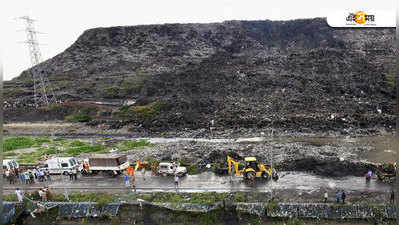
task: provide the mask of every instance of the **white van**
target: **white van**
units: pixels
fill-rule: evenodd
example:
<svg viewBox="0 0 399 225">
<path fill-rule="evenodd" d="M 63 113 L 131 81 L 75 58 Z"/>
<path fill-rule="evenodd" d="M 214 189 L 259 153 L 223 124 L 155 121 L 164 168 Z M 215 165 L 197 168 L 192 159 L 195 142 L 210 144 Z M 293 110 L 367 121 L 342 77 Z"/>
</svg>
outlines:
<svg viewBox="0 0 399 225">
<path fill-rule="evenodd" d="M 6 170 L 15 169 L 13 170 L 17 169 L 17 170 L 19 169 L 19 165 L 18 162 L 17 162 L 14 160 L 3 160 L 3 174 L 4 172 L 4 175 Z"/>
<path fill-rule="evenodd" d="M 79 167 L 78 163 L 76 159 L 72 157 L 57 157 L 55 158 L 54 158 L 46 160 L 44 166 L 39 169 L 42 170 L 49 170 L 50 174 L 66 174 L 71 170 L 75 169 Z"/>
</svg>

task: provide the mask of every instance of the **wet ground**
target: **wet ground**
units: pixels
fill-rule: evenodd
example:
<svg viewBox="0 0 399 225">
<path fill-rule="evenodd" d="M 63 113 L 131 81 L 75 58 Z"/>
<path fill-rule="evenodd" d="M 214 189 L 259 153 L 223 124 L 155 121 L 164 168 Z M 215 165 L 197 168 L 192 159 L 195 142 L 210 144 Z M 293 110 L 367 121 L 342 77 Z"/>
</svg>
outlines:
<svg viewBox="0 0 399 225">
<path fill-rule="evenodd" d="M 293 200 L 307 201 L 300 197 L 308 196 L 309 200 L 314 199 L 320 199 L 326 190 L 333 199 L 337 190 L 345 190 L 349 196 L 359 198 L 363 195 L 370 196 L 370 200 L 383 201 L 387 199 L 391 190 L 391 184 L 382 183 L 374 179 L 370 182 L 365 182 L 364 177 L 359 177 L 349 176 L 338 179 L 328 178 L 305 173 L 293 172 L 281 172 L 279 181 L 268 181 L 258 180 L 252 185 L 246 182 L 240 177 L 221 176 L 215 175 L 210 172 L 206 172 L 196 175 L 187 175 L 181 179 L 181 184 L 178 189 L 179 192 L 188 192 L 192 193 L 199 192 L 262 192 L 269 195 L 275 194 L 284 195 L 279 198 L 286 201 Z M 79 177 L 77 181 L 70 181 L 68 176 L 52 176 L 53 181 L 48 183 L 40 182 L 33 185 L 4 185 L 4 193 L 13 193 L 16 187 L 22 187 L 23 190 L 30 191 L 48 185 L 51 190 L 57 192 L 64 193 L 65 189 L 72 191 L 87 191 L 91 192 L 98 191 L 124 192 L 128 189 L 125 185 L 122 177 L 105 177 L 99 175 L 87 177 Z M 137 173 L 137 192 L 161 192 L 176 191 L 173 181 L 173 177 L 169 176 L 151 176 L 148 172 L 144 178 L 141 173 Z"/>
</svg>

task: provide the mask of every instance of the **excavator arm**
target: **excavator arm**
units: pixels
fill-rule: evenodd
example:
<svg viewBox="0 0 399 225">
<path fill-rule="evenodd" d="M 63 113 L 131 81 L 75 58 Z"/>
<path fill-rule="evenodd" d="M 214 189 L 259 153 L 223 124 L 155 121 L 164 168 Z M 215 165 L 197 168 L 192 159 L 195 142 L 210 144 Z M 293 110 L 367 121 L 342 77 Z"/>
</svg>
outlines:
<svg viewBox="0 0 399 225">
<path fill-rule="evenodd" d="M 228 173 L 231 174 L 234 168 L 234 171 L 236 175 L 240 175 L 241 173 L 238 168 L 239 164 L 239 162 L 237 161 L 232 160 L 231 157 L 227 156 L 228 168 Z"/>
</svg>

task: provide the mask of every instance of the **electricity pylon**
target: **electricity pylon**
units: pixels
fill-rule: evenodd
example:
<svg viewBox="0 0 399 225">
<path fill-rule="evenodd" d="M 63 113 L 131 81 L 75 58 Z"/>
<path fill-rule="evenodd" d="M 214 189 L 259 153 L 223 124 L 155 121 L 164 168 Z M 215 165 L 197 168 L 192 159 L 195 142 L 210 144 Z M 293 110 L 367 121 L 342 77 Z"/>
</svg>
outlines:
<svg viewBox="0 0 399 225">
<path fill-rule="evenodd" d="M 24 21 L 26 25 L 25 30 L 27 36 L 27 40 L 24 43 L 28 44 L 32 68 L 30 70 L 34 85 L 34 98 L 35 106 L 38 107 L 42 105 L 48 106 L 57 103 L 56 98 L 48 78 L 44 76 L 43 71 L 39 71 L 39 69 L 34 67 L 39 64 L 42 60 L 42 56 L 39 48 L 39 44 L 37 40 L 36 36 L 39 32 L 35 31 L 34 26 L 34 20 L 28 16 L 25 16 L 18 18 Z"/>
</svg>

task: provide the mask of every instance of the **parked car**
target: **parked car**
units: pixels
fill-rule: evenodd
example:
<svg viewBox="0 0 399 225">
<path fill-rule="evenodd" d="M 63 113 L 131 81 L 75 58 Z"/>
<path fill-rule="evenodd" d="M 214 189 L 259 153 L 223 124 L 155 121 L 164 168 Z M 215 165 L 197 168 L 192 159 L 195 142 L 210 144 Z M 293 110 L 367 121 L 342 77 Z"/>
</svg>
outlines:
<svg viewBox="0 0 399 225">
<path fill-rule="evenodd" d="M 172 163 L 165 162 L 161 162 L 159 165 L 159 167 L 158 174 L 165 175 L 172 175 L 176 174 L 178 176 L 184 176 L 187 172 L 187 171 L 186 167 L 179 166 Z"/>
<path fill-rule="evenodd" d="M 69 171 L 75 169 L 79 167 L 79 165 L 76 159 L 72 157 L 57 157 L 50 159 L 46 160 L 43 166 L 43 167 L 38 168 L 41 170 L 49 170 L 50 174 L 62 174 L 66 175 Z"/>
</svg>

